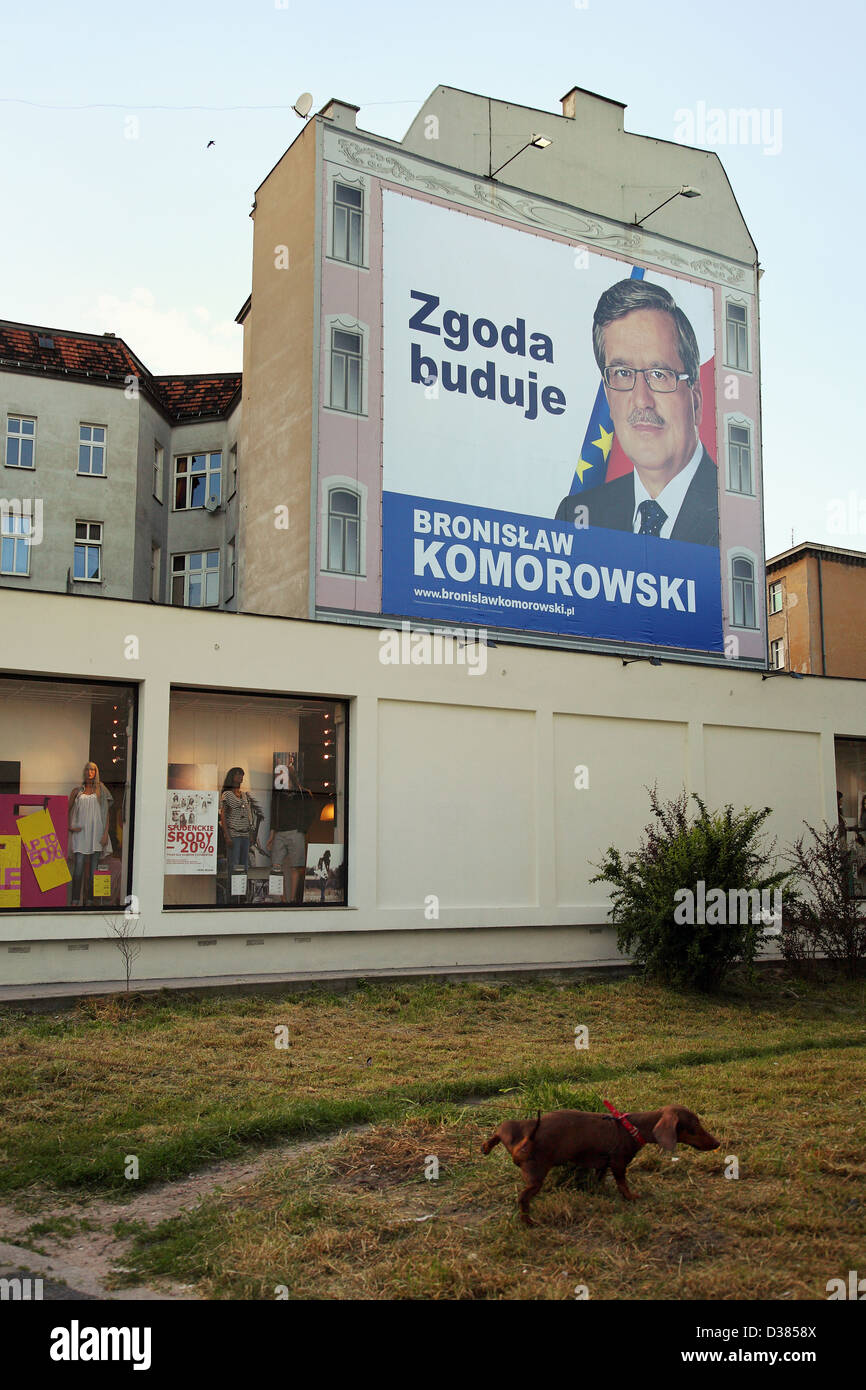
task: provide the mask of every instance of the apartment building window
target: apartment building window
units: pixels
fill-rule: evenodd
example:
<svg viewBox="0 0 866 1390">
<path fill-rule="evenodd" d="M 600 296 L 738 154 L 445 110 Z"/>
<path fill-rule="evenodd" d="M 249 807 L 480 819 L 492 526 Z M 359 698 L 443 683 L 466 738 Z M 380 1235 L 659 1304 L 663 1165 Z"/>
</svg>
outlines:
<svg viewBox="0 0 866 1390">
<path fill-rule="evenodd" d="M 219 505 L 221 497 L 222 452 L 212 452 L 175 457 L 174 510 L 185 510 Z"/>
<path fill-rule="evenodd" d="M 155 543 L 152 543 L 151 576 L 151 598 L 153 602 L 160 602 L 161 561 L 161 547 Z"/>
<path fill-rule="evenodd" d="M 363 236 L 364 194 L 363 189 L 335 182 L 333 186 L 334 190 L 333 223 L 333 257 L 357 265 L 363 264 Z"/>
<path fill-rule="evenodd" d="M 777 639 L 770 642 L 770 662 L 771 668 L 779 670 L 784 668 L 784 643 L 783 639 Z"/>
<path fill-rule="evenodd" d="M 219 550 L 174 555 L 172 561 L 172 590 L 171 601 L 173 605 L 195 607 L 219 606 Z"/>
<path fill-rule="evenodd" d="M 90 424 L 80 424 L 79 436 L 78 474 L 90 476 L 106 476 L 106 426 Z"/>
<path fill-rule="evenodd" d="M 235 567 L 236 563 L 235 554 L 235 537 L 228 542 L 226 550 L 226 576 L 225 599 L 227 602 L 234 596 L 235 588 Z"/>
<path fill-rule="evenodd" d="M 752 460 L 751 431 L 747 424 L 728 423 L 729 490 L 733 492 L 749 495 L 754 495 Z"/>
<path fill-rule="evenodd" d="M 32 525 L 30 516 L 22 515 L 3 506 L 0 510 L 0 574 L 14 576 L 29 576 L 30 538 Z"/>
<path fill-rule="evenodd" d="M 754 568 L 753 561 L 741 556 L 733 558 L 731 571 L 732 585 L 732 622 L 735 627 L 754 629 L 757 625 Z"/>
<path fill-rule="evenodd" d="M 359 545 L 360 513 L 359 498 L 357 494 L 344 488 L 332 488 L 329 493 L 328 504 L 328 550 L 327 569 L 334 571 L 352 574 L 359 574 L 360 549 Z"/>
<path fill-rule="evenodd" d="M 230 452 L 229 469 L 229 499 L 237 492 L 238 476 L 238 448 L 236 443 L 231 448 Z"/>
<path fill-rule="evenodd" d="M 332 408 L 354 413 L 362 413 L 362 336 L 360 332 L 350 332 L 333 326 L 331 338 L 331 379 L 330 404 Z"/>
<path fill-rule="evenodd" d="M 164 448 L 159 444 L 154 442 L 153 481 L 153 495 L 162 503 L 164 499 Z"/>
<path fill-rule="evenodd" d="M 769 585 L 769 612 L 772 614 L 777 613 L 782 611 L 783 606 L 782 585 L 780 580 Z"/>
<path fill-rule="evenodd" d="M 749 371 L 748 341 L 748 316 L 746 306 L 729 301 L 726 304 L 726 364 L 736 369 Z"/>
<path fill-rule="evenodd" d="M 96 582 L 102 580 L 102 554 L 103 526 L 101 522 L 85 521 L 76 521 L 73 568 L 73 579 L 77 582 Z"/>
<path fill-rule="evenodd" d="M 6 466 L 32 469 L 35 465 L 35 441 L 36 419 L 9 415 L 7 419 L 7 431 L 5 461 Z"/>
</svg>

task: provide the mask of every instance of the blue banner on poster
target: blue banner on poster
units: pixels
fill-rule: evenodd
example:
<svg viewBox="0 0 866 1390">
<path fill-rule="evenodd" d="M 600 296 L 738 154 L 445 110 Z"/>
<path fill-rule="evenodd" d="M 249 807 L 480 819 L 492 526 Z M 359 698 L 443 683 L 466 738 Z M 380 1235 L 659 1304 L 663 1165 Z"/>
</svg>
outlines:
<svg viewBox="0 0 866 1390">
<path fill-rule="evenodd" d="M 723 650 L 719 549 L 714 547 L 590 526 L 583 528 L 546 519 L 386 491 L 383 496 L 383 613 L 443 623 L 526 630 L 663 647 L 719 652 Z"/>
</svg>

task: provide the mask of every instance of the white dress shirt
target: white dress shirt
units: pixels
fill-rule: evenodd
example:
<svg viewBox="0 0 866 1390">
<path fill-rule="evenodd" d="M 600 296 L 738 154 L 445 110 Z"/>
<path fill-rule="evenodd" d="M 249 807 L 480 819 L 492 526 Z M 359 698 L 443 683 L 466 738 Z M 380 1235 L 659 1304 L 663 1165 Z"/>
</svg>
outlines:
<svg viewBox="0 0 866 1390">
<path fill-rule="evenodd" d="M 655 500 L 667 515 L 660 531 L 660 538 L 670 538 L 687 491 L 696 473 L 703 454 L 703 444 L 699 441 L 695 451 L 689 462 L 664 488 Z M 633 531 L 637 534 L 640 530 L 641 518 L 639 507 L 645 501 L 653 500 L 643 484 L 635 467 L 633 472 L 635 499 L 635 507 L 633 517 Z"/>
</svg>

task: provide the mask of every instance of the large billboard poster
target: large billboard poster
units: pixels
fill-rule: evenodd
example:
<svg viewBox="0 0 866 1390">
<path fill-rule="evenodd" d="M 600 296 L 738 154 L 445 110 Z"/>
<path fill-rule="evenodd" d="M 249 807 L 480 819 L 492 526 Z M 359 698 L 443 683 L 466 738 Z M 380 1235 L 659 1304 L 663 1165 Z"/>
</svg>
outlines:
<svg viewBox="0 0 866 1390">
<path fill-rule="evenodd" d="M 385 189 L 383 193 L 384 397 L 383 474 L 383 612 L 429 620 L 718 653 L 723 651 L 716 456 L 713 293 L 710 287 Z"/>
</svg>

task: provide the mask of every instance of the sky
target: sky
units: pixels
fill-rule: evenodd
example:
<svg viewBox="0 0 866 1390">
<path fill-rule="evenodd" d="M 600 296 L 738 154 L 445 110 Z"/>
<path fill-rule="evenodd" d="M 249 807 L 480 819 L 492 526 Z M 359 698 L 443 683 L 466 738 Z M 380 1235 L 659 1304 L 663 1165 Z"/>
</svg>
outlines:
<svg viewBox="0 0 866 1390">
<path fill-rule="evenodd" d="M 723 6 L 693 0 L 473 0 L 439 0 L 416 7 L 392 0 L 315 4 L 305 0 L 151 0 L 145 8 L 103 3 L 16 5 L 0 0 L 0 35 L 6 59 L 0 109 L 4 169 L 0 272 L 0 317 L 54 328 L 120 335 L 154 373 L 240 370 L 243 331 L 233 321 L 250 290 L 253 193 L 301 128 L 291 104 L 309 90 L 316 111 L 334 96 L 360 106 L 358 126 L 400 140 L 424 99 L 439 83 L 558 113 L 562 94 L 575 84 L 625 103 L 627 132 L 674 140 L 678 112 L 747 107 L 766 111 L 768 138 L 755 145 L 715 144 L 759 252 L 766 546 L 769 556 L 806 539 L 866 552 L 866 451 L 851 410 L 864 395 L 866 279 L 856 262 L 866 215 L 862 144 L 862 58 L 866 19 L 864 0 L 727 0 Z"/>
</svg>

